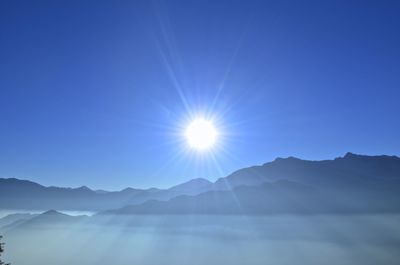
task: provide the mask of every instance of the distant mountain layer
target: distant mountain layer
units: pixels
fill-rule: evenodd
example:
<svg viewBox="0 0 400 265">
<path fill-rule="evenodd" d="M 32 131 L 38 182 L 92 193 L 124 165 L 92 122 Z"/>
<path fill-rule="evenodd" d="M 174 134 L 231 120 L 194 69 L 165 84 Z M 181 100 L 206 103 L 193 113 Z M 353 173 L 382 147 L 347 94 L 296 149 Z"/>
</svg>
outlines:
<svg viewBox="0 0 400 265">
<path fill-rule="evenodd" d="M 49 210 L 40 214 L 11 214 L 4 217 L 0 219 L 0 231 L 5 232 L 17 229 L 36 229 L 57 227 L 61 228 L 61 227 L 73 225 L 89 219 L 89 217 L 84 215 L 78 216 L 73 216 L 61 213 L 57 211 L 53 210 Z"/>
<path fill-rule="evenodd" d="M 148 201 L 142 204 L 126 206 L 115 210 L 110 210 L 99 214 L 121 214 L 125 215 L 130 214 L 239 214 L 250 215 L 273 214 L 344 214 L 367 213 L 395 213 L 400 212 L 400 207 L 399 190 L 360 190 L 356 191 L 344 190 L 329 191 L 315 188 L 294 182 L 280 180 L 272 183 L 265 183 L 258 186 L 242 186 L 236 187 L 232 190 L 216 191 L 210 191 L 194 196 L 183 195 L 173 198 L 168 201 L 160 201 L 154 200 Z"/>
<path fill-rule="evenodd" d="M 105 212 L 116 214 L 203 213 L 223 213 L 227 214 L 248 213 L 256 214 L 271 213 L 360 212 L 389 212 L 398 211 L 400 207 L 400 158 L 395 156 L 365 156 L 348 153 L 344 156 L 332 160 L 316 161 L 308 161 L 292 157 L 286 158 L 278 158 L 263 165 L 246 168 L 237 171 L 212 183 L 204 179 L 195 179 L 165 190 L 155 189 L 144 190 L 128 188 L 119 192 L 93 191 L 86 187 L 74 189 L 66 188 L 45 187 L 32 182 L 13 179 L 0 179 L 0 208 L 92 210 L 97 211 L 113 209 L 119 209 Z"/>
<path fill-rule="evenodd" d="M 129 204 L 141 203 L 150 199 L 167 200 L 179 195 L 194 195 L 207 190 L 206 185 L 211 186 L 212 183 L 204 179 L 194 179 L 171 188 L 163 190 L 154 188 L 146 189 L 139 189 L 127 188 L 120 191 L 110 192 L 101 190 L 99 191 L 92 190 L 87 187 L 73 188 L 47 187 L 41 185 L 27 180 L 21 180 L 13 178 L 5 179 L 0 178 L 0 209 L 15 209 L 38 210 L 48 209 L 71 210 L 89 210 L 94 211 L 110 209 L 123 206 Z"/>
<path fill-rule="evenodd" d="M 10 225 L 16 222 L 25 221 L 37 216 L 37 214 L 23 213 L 17 213 L 13 214 L 10 214 L 2 218 L 0 218 L 0 227 L 2 227 Z"/>
</svg>

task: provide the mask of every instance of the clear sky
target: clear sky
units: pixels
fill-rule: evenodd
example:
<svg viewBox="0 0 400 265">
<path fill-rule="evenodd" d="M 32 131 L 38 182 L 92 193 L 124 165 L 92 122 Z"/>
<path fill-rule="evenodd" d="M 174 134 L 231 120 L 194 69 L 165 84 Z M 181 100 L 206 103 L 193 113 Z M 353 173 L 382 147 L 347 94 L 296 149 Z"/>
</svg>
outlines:
<svg viewBox="0 0 400 265">
<path fill-rule="evenodd" d="M 307 159 L 325 159 L 339 156 L 348 151 L 365 154 L 381 154 L 400 155 L 400 1 L 162 1 L 0 1 L 0 177 L 14 177 L 33 180 L 46 185 L 116 189 L 127 187 L 166 187 L 198 176 L 214 180 L 242 167 L 264 163 L 277 157 L 294 156 Z M 194 116 L 213 118 L 221 133 L 217 145 L 212 151 L 200 153 L 189 149 L 182 136 L 185 126 Z"/>
</svg>

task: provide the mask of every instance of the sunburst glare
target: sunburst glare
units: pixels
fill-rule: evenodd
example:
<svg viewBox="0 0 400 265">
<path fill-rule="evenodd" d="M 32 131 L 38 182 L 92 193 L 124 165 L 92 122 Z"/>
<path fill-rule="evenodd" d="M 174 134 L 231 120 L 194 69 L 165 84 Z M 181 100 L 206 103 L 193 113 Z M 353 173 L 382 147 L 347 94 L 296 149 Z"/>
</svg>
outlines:
<svg viewBox="0 0 400 265">
<path fill-rule="evenodd" d="M 196 150 L 202 151 L 207 150 L 213 147 L 216 141 L 218 136 L 218 132 L 211 120 L 207 120 L 203 118 L 198 118 L 190 122 L 188 126 L 185 131 L 185 136 L 190 147 Z"/>
</svg>

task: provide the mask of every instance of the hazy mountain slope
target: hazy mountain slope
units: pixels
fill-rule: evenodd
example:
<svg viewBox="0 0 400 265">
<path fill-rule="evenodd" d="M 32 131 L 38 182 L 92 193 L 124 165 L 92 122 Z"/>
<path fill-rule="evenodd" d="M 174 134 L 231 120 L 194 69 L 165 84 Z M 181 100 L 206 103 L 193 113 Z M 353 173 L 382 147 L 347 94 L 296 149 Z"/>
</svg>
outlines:
<svg viewBox="0 0 400 265">
<path fill-rule="evenodd" d="M 303 210 L 298 203 L 299 197 L 307 197 L 307 201 L 316 196 L 316 190 L 308 186 L 288 181 L 279 181 L 275 183 L 266 183 L 257 187 L 244 186 L 238 187 L 231 191 L 210 191 L 194 196 L 178 196 L 166 202 L 152 200 L 139 205 L 128 206 L 123 208 L 105 212 L 109 214 L 188 214 L 192 213 L 209 214 L 228 214 L 247 213 L 258 214 L 266 211 L 277 212 L 302 212 Z"/>
<path fill-rule="evenodd" d="M 208 186 L 210 188 L 212 183 L 204 179 L 194 179 L 171 188 L 163 190 L 154 188 L 146 189 L 139 189 L 127 188 L 120 191 L 111 192 L 105 191 L 94 191 L 84 186 L 79 188 L 70 188 L 46 187 L 30 181 L 12 178 L 6 179 L 0 179 L 0 209 L 35 209 L 39 210 L 48 209 L 71 210 L 92 210 L 94 211 L 120 207 L 129 204 L 141 203 L 150 199 L 167 200 L 173 197 L 186 194 L 193 195 L 206 191 Z"/>
<path fill-rule="evenodd" d="M 350 213 L 389 213 L 400 212 L 399 196 L 397 192 L 367 191 L 339 191 L 331 192 L 294 182 L 281 180 L 271 183 L 264 183 L 258 186 L 240 186 L 231 190 L 217 191 L 210 191 L 194 196 L 179 196 L 167 201 L 161 201 L 151 200 L 139 205 L 133 205 L 114 210 L 103 212 L 103 214 L 218 214 L 245 214 L 249 215 L 258 214 L 335 214 L 339 213 L 343 214 Z"/>
<path fill-rule="evenodd" d="M 8 232 L 12 230 L 29 229 L 38 229 L 45 228 L 47 229 L 53 227 L 59 227 L 68 226 L 81 223 L 82 222 L 89 219 L 89 217 L 84 215 L 78 216 L 72 216 L 58 212 L 54 210 L 50 210 L 40 214 L 36 215 L 31 218 L 24 220 L 25 219 L 20 219 L 12 223 L 5 226 L 1 227 L 1 230 Z"/>
<path fill-rule="evenodd" d="M 213 183 L 203 178 L 196 178 L 184 183 L 169 188 L 169 191 L 172 191 L 185 192 L 189 194 L 197 194 L 203 191 L 206 191 L 211 189 Z"/>
<path fill-rule="evenodd" d="M 118 192 L 107 192 L 99 193 L 86 187 L 72 188 L 46 187 L 30 181 L 20 180 L 13 178 L 8 179 L 0 179 L 0 208 L 11 209 L 39 209 L 39 210 L 52 208 L 61 209 L 84 210 L 106 209 L 110 207 L 117 207 L 120 205 L 124 205 L 134 194 L 142 192 L 142 190 L 129 189 Z"/>
<path fill-rule="evenodd" d="M 0 228 L 11 224 L 17 221 L 25 221 L 37 216 L 37 214 L 23 213 L 16 213 L 14 214 L 10 214 L 2 218 L 0 218 Z"/>
</svg>

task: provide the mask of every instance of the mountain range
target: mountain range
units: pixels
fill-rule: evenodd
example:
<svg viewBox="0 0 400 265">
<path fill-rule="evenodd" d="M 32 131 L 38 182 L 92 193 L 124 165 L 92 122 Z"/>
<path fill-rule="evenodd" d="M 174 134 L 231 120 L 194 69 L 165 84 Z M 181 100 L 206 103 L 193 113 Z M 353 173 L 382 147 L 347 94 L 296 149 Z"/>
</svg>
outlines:
<svg viewBox="0 0 400 265">
<path fill-rule="evenodd" d="M 0 209 L 14 209 L 37 210 L 49 209 L 72 210 L 84 210 L 95 211 L 108 209 L 122 206 L 127 204 L 140 203 L 150 199 L 166 200 L 179 195 L 194 195 L 206 190 L 206 186 L 213 184 L 206 179 L 194 179 L 189 181 L 167 189 L 156 189 L 158 188 L 142 189 L 126 188 L 120 191 L 116 191 L 92 190 L 85 186 L 77 188 L 47 187 L 31 181 L 12 178 L 0 178 Z"/>
<path fill-rule="evenodd" d="M 400 210 L 400 158 L 395 156 L 367 156 L 348 153 L 344 156 L 330 160 L 314 161 L 304 160 L 292 157 L 276 159 L 262 165 L 241 169 L 214 182 L 203 179 L 194 179 L 167 189 L 138 189 L 128 188 L 117 192 L 99 191 L 92 190 L 84 186 L 76 189 L 68 188 L 46 187 L 30 181 L 14 179 L 0 179 L 0 209 L 38 209 L 83 210 L 99 211 L 103 214 L 230 214 L 306 213 L 399 212 Z"/>
</svg>

